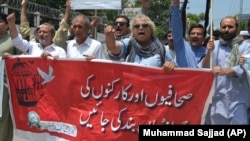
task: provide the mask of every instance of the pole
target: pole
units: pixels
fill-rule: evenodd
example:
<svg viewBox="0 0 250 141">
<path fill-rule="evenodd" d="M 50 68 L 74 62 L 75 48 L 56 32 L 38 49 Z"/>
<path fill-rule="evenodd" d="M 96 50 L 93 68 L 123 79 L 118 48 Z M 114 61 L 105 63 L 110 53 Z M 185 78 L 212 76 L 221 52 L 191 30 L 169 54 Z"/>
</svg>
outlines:
<svg viewBox="0 0 250 141">
<path fill-rule="evenodd" d="M 241 22 L 242 24 L 241 19 L 242 21 L 243 8 L 243 0 L 240 0 L 240 8 L 238 20 L 239 20 L 239 27 L 241 27 Z"/>
<path fill-rule="evenodd" d="M 213 39 L 213 0 L 210 0 L 210 19 L 209 17 L 210 21 L 210 40 Z M 213 51 L 210 51 L 210 69 L 212 69 L 213 59 Z"/>
<path fill-rule="evenodd" d="M 98 40 L 97 39 L 97 27 L 95 27 L 94 30 L 94 39 Z M 95 18 L 97 18 L 97 10 L 95 10 Z"/>
</svg>

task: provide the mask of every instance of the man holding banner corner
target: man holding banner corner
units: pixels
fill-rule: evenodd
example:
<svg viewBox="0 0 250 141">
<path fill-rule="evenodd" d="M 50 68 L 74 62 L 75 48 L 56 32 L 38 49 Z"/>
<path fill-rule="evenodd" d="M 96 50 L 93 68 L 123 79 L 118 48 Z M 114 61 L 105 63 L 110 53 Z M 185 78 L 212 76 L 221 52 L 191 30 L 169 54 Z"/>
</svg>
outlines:
<svg viewBox="0 0 250 141">
<path fill-rule="evenodd" d="M 246 72 L 239 63 L 239 56 L 245 54 L 250 54 L 250 43 L 241 39 L 241 38 L 237 36 L 238 28 L 238 21 L 233 17 L 229 16 L 222 19 L 220 25 L 221 35 L 219 40 L 215 41 L 212 39 L 208 41 L 207 48 L 208 50 L 206 55 L 202 61 L 199 65 L 208 69 L 211 63 L 212 63 L 211 71 L 215 76 L 215 91 L 212 97 L 211 110 L 209 116 L 211 123 L 216 125 L 221 124 L 236 125 L 240 124 L 245 125 L 249 124 L 249 120 L 250 112 L 249 114 L 250 102 L 250 97 L 249 93 L 250 89 L 249 86 Z M 212 58 L 212 62 L 210 60 L 210 55 Z"/>
</svg>

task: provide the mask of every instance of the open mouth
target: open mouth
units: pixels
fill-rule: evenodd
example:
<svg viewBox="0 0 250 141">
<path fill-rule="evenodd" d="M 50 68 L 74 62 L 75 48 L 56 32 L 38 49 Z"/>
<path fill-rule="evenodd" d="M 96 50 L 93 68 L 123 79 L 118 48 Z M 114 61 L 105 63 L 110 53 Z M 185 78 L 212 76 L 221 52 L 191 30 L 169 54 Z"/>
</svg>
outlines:
<svg viewBox="0 0 250 141">
<path fill-rule="evenodd" d="M 116 31 L 121 32 L 122 30 L 123 29 L 117 28 Z"/>
<path fill-rule="evenodd" d="M 142 32 L 139 31 L 138 35 L 140 36 L 144 36 L 145 34 L 146 33 Z"/>
</svg>

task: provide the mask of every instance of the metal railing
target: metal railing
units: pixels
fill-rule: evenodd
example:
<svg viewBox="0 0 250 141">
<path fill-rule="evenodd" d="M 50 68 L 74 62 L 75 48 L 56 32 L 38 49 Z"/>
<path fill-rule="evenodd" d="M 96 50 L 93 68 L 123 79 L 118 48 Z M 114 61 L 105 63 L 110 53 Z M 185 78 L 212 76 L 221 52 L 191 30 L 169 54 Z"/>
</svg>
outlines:
<svg viewBox="0 0 250 141">
<path fill-rule="evenodd" d="M 28 2 L 27 13 L 30 14 L 34 14 L 38 12 L 39 12 L 40 16 L 56 20 L 60 20 L 62 18 L 62 14 L 63 14 L 65 9 L 57 9 L 46 6 L 31 2 Z M 21 0 L 0 0 L 1 7 L 5 7 L 5 6 L 10 9 L 12 9 L 16 11 L 20 11 L 21 9 Z M 79 13 L 75 12 L 71 12 L 72 17 L 73 16 Z"/>
</svg>

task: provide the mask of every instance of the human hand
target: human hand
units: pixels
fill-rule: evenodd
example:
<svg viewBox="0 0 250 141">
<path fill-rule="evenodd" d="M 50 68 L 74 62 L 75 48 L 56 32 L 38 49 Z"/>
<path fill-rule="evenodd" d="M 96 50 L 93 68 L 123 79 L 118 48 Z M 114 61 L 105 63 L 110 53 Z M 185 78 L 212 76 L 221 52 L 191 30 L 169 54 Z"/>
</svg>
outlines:
<svg viewBox="0 0 250 141">
<path fill-rule="evenodd" d="M 211 69 L 211 72 L 215 75 L 220 76 L 225 75 L 225 72 L 223 68 L 219 66 L 215 66 L 215 67 Z"/>
<path fill-rule="evenodd" d="M 83 55 L 85 57 L 86 61 L 92 61 L 90 60 L 97 58 L 95 56 Z"/>
<path fill-rule="evenodd" d="M 210 39 L 207 44 L 207 46 L 206 46 L 209 51 L 213 51 L 214 47 L 214 39 Z"/>
<path fill-rule="evenodd" d="M 244 65 L 245 61 L 245 59 L 241 54 L 239 58 L 239 63 L 240 65 Z"/>
<path fill-rule="evenodd" d="M 114 27 L 110 25 L 106 25 L 108 26 L 104 27 L 104 34 L 107 35 L 113 34 L 111 35 L 113 35 L 115 31 Z"/>
<path fill-rule="evenodd" d="M 7 16 L 7 20 L 9 24 L 15 24 L 16 19 L 15 14 L 16 13 L 12 13 Z"/>
<path fill-rule="evenodd" d="M 2 58 L 5 59 L 12 57 L 13 55 L 7 52 L 5 52 L 2 54 Z"/>
<path fill-rule="evenodd" d="M 48 51 L 47 53 L 46 51 L 42 53 L 41 56 L 42 58 L 46 58 L 50 56 L 51 58 L 52 56 Z"/>
<path fill-rule="evenodd" d="M 100 20 L 97 16 L 94 16 L 90 24 L 91 26 L 91 28 L 97 28 L 99 26 Z"/>
<path fill-rule="evenodd" d="M 72 9 L 71 8 L 71 0 L 67 0 L 66 3 L 66 8 Z"/>
<path fill-rule="evenodd" d="M 163 67 L 162 65 L 163 70 L 168 71 L 174 70 L 174 69 L 176 66 L 174 63 L 167 61 L 163 64 Z"/>
<path fill-rule="evenodd" d="M 22 8 L 27 8 L 28 4 L 28 0 L 22 0 L 21 4 L 22 6 Z"/>
</svg>

